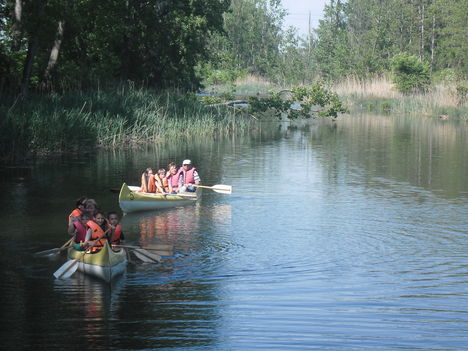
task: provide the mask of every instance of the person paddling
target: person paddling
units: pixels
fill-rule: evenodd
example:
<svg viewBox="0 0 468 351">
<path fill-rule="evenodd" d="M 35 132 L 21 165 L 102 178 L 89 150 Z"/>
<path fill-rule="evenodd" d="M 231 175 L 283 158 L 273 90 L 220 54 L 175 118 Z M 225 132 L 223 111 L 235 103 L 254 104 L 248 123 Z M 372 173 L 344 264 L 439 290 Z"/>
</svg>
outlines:
<svg viewBox="0 0 468 351">
<path fill-rule="evenodd" d="M 191 160 L 187 159 L 183 161 L 182 166 L 181 176 L 179 180 L 179 192 L 195 192 L 197 188 L 193 185 L 201 185 L 201 180 L 198 173 L 196 168 L 192 164 Z"/>
<path fill-rule="evenodd" d="M 97 212 L 94 217 L 94 219 L 89 220 L 87 223 L 88 228 L 85 241 L 84 246 L 89 246 L 94 244 L 90 252 L 95 252 L 101 250 L 105 243 L 108 239 L 105 235 L 109 228 L 106 218 L 102 212 Z"/>
</svg>

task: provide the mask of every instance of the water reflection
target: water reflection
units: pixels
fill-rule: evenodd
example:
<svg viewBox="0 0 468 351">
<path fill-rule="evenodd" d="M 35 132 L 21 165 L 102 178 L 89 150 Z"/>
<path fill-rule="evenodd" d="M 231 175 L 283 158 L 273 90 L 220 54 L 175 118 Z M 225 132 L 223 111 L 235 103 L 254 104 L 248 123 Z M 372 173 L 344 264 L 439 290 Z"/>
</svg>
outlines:
<svg viewBox="0 0 468 351">
<path fill-rule="evenodd" d="M 360 172 L 365 174 L 370 181 L 375 177 L 379 177 L 398 182 L 404 182 L 451 197 L 468 194 L 468 185 L 465 180 L 468 169 L 466 153 L 461 150 L 468 150 L 468 129 L 458 125 L 462 122 L 449 122 L 436 119 L 412 119 L 405 116 L 387 116 L 362 115 L 341 119 L 336 123 L 334 129 L 326 124 L 320 125 L 314 133 L 310 134 L 310 142 L 319 147 L 325 169 L 333 174 L 340 175 L 341 179 L 350 173 L 351 169 L 341 169 L 345 161 L 352 165 L 362 168 Z M 351 172 L 359 172 L 356 168 Z"/>
<path fill-rule="evenodd" d="M 0 309 L 11 321 L 4 319 L 3 330 L 9 335 L 4 348 L 13 349 L 18 345 L 48 349 L 88 348 L 99 349 L 176 349 L 219 350 L 309 348 L 341 350 L 410 349 L 464 349 L 466 344 L 467 302 L 467 177 L 468 127 L 449 121 L 408 119 L 404 116 L 382 116 L 362 115 L 330 121 L 317 120 L 306 123 L 259 124 L 255 135 L 194 142 L 192 150 L 185 144 L 152 147 L 139 151 L 103 152 L 83 160 L 77 158 L 34 169 L 32 177 L 0 185 L 6 196 L 0 199 L 0 205 L 7 209 L 12 202 L 15 210 L 6 210 L 0 214 L 2 225 L 0 266 L 5 281 L 0 287 L 5 302 Z M 92 196 L 107 210 L 118 209 L 117 195 L 109 192 L 108 188 L 137 182 L 141 167 L 187 157 L 197 160 L 205 184 L 230 184 L 235 192 L 228 196 L 206 190 L 197 205 L 123 216 L 122 225 L 129 244 L 173 244 L 177 254 L 160 264 L 130 264 L 121 289 L 114 292 L 98 281 L 78 276 L 68 282 L 54 281 L 51 275 L 61 263 L 32 257 L 32 252 L 61 245 L 66 239 L 65 226 L 69 203 L 83 193 Z"/>
<path fill-rule="evenodd" d="M 173 246 L 179 253 L 187 253 L 193 250 L 200 245 L 199 236 L 202 235 L 207 223 L 212 223 L 213 230 L 218 230 L 217 235 L 221 235 L 223 228 L 229 228 L 231 224 L 231 205 L 221 203 L 207 204 L 196 203 L 192 206 L 186 206 L 168 210 L 133 213 L 129 213 L 122 218 L 122 222 L 123 229 L 128 240 L 135 241 L 142 246 L 153 244 L 168 244 Z M 210 192 L 206 191 L 203 196 L 214 196 Z"/>
<path fill-rule="evenodd" d="M 74 330 L 79 336 L 80 344 L 93 345 L 93 348 L 101 349 L 105 349 L 109 342 L 110 335 L 114 333 L 110 328 L 108 321 L 117 320 L 121 319 L 120 312 L 122 306 L 122 302 L 120 296 L 121 292 L 125 285 L 126 279 L 125 274 L 113 280 L 111 284 L 106 283 L 88 276 L 77 271 L 72 278 L 64 280 L 54 280 L 53 285 L 55 292 L 64 297 L 60 298 L 66 301 L 67 308 L 63 317 L 74 324 Z"/>
</svg>

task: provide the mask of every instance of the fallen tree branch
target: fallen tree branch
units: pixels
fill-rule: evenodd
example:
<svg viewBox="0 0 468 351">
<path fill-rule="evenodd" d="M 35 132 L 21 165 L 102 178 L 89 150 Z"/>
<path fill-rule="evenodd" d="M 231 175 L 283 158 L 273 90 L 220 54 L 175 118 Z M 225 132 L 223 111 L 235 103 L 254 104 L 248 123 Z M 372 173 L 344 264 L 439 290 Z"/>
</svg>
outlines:
<svg viewBox="0 0 468 351">
<path fill-rule="evenodd" d="M 246 100 L 231 100 L 233 101 L 228 101 L 221 103 L 207 105 L 207 107 L 213 107 L 228 106 L 232 106 L 236 104 L 246 104 L 249 102 Z"/>
</svg>

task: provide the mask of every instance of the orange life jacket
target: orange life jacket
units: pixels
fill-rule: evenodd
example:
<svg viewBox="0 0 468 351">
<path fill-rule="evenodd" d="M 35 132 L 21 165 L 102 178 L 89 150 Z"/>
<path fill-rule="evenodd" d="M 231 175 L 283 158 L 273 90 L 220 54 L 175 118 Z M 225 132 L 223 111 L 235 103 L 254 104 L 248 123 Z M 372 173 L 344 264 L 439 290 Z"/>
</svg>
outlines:
<svg viewBox="0 0 468 351">
<path fill-rule="evenodd" d="M 169 192 L 169 188 L 167 179 L 165 176 L 162 180 L 159 176 L 159 175 L 154 178 L 155 180 L 158 184 L 165 192 Z M 156 186 L 156 192 L 159 192 L 158 188 Z"/>
<path fill-rule="evenodd" d="M 90 240 L 95 240 L 99 238 L 99 237 L 103 237 L 95 243 L 95 245 L 91 248 L 91 252 L 94 252 L 100 250 L 104 245 L 107 238 L 104 234 L 105 234 L 104 230 L 95 222 L 91 220 L 87 222 L 88 227 L 91 229 L 91 236 Z"/>
<path fill-rule="evenodd" d="M 120 225 L 119 223 L 116 227 L 112 237 L 112 241 L 111 244 L 114 245 L 119 245 L 121 240 L 122 230 Z"/>
<path fill-rule="evenodd" d="M 83 212 L 79 209 L 77 208 L 73 210 L 68 217 L 68 224 L 69 226 L 72 222 L 72 216 L 77 217 L 79 217 L 82 213 Z"/>
<path fill-rule="evenodd" d="M 143 173 L 142 175 L 141 182 L 141 188 L 140 190 L 144 192 L 155 193 L 156 191 L 155 178 L 153 174 L 152 174 L 148 176 Z"/>
</svg>

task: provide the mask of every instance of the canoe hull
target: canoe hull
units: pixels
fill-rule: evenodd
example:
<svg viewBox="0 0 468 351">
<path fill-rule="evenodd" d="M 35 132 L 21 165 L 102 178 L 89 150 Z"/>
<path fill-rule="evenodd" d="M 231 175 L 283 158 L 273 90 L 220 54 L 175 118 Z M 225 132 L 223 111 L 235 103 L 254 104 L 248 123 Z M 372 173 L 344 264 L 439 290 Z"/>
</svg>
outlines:
<svg viewBox="0 0 468 351">
<path fill-rule="evenodd" d="M 68 252 L 68 259 L 73 260 L 80 257 L 78 264 L 78 271 L 90 275 L 107 282 L 111 282 L 113 278 L 118 276 L 124 273 L 127 265 L 126 253 L 124 249 L 112 250 L 107 242 L 106 243 L 102 250 L 96 253 L 89 253 L 82 255 L 83 251 L 78 251 L 70 248 Z"/>
<path fill-rule="evenodd" d="M 193 204 L 197 201 L 197 193 L 190 193 L 182 195 L 167 195 L 135 192 L 139 189 L 138 187 L 130 186 L 124 183 L 122 186 L 119 196 L 119 205 L 123 212 L 127 213 L 162 209 Z"/>
</svg>

